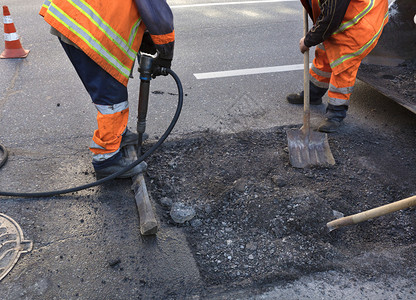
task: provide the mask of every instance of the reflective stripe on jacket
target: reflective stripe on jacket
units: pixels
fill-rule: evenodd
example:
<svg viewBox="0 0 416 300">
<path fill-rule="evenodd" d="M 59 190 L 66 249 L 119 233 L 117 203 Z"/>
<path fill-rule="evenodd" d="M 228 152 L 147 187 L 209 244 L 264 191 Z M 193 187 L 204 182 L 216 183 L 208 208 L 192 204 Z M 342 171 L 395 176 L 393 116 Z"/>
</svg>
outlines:
<svg viewBox="0 0 416 300">
<path fill-rule="evenodd" d="M 375 47 L 380 36 L 384 26 L 388 21 L 388 0 L 351 0 L 343 18 L 341 25 L 323 42 L 333 72 L 337 74 L 358 63 Z M 305 0 L 300 0 L 315 22 L 321 14 L 329 13 L 331 12 L 321 11 L 323 7 L 322 3 L 329 1 L 343 1 L 341 0 L 311 0 L 312 9 Z"/>
<path fill-rule="evenodd" d="M 75 44 L 105 70 L 121 83 L 127 86 L 128 81 L 131 70 L 142 40 L 143 34 L 145 30 L 145 26 L 141 20 L 137 7 L 133 0 L 119 0 L 115 1 L 103 0 L 45 0 L 39 14 L 44 17 L 45 21 L 64 35 Z"/>
</svg>

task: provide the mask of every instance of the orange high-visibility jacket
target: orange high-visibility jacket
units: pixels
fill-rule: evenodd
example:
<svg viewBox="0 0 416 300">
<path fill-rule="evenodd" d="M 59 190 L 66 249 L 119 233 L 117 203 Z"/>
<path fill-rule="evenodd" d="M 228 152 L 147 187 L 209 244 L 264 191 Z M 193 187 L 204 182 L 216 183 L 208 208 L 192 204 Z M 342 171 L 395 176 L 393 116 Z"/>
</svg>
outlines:
<svg viewBox="0 0 416 300">
<path fill-rule="evenodd" d="M 142 40 L 143 34 L 146 28 L 141 19 L 136 4 L 131 0 L 99 0 L 45 0 L 39 14 L 44 17 L 45 21 L 65 36 L 75 44 L 105 70 L 121 83 L 127 86 L 129 76 Z"/>
<path fill-rule="evenodd" d="M 384 26 L 388 21 L 388 0 L 351 0 L 344 16 L 341 24 L 330 37 L 323 41 L 332 71 L 337 75 L 351 66 L 360 62 L 376 45 Z M 300 0 L 309 13 L 315 24 L 321 13 L 321 6 L 324 0 L 311 0 L 312 6 L 311 9 L 307 0 Z M 341 0 L 326 0 L 329 1 L 343 1 Z"/>
</svg>

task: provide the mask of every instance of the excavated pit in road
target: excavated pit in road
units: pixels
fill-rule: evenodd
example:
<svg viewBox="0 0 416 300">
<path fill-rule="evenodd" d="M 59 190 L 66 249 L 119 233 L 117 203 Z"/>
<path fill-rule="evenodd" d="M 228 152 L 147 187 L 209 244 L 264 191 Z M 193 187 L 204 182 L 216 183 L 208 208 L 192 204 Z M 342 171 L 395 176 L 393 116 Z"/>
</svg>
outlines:
<svg viewBox="0 0 416 300">
<path fill-rule="evenodd" d="M 272 128 L 267 130 L 241 132 L 236 134 L 218 134 L 211 132 L 198 132 L 184 139 L 167 142 L 148 162 L 149 187 L 162 222 L 168 226 L 183 227 L 209 295 L 213 290 L 254 289 L 277 283 L 290 282 L 303 276 L 328 271 L 334 271 L 350 275 L 355 279 L 407 277 L 415 275 L 416 258 L 414 254 L 416 249 L 416 209 L 411 208 L 356 225 L 339 229 L 328 234 L 325 224 L 341 214 L 350 215 L 408 197 L 416 193 L 415 185 L 416 141 L 405 135 L 392 137 L 373 129 L 348 126 L 339 133 L 330 135 L 329 143 L 337 164 L 332 167 L 317 167 L 306 169 L 295 169 L 289 163 L 286 133 L 287 127 Z M 183 224 L 175 224 L 171 218 L 166 203 L 166 198 L 193 207 L 197 215 L 190 221 Z"/>
</svg>

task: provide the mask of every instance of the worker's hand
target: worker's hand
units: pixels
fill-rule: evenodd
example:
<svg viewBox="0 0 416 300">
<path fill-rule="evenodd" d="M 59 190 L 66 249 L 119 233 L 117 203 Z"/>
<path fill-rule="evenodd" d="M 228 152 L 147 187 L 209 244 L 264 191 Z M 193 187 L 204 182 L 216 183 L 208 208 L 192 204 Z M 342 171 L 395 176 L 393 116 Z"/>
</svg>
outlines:
<svg viewBox="0 0 416 300">
<path fill-rule="evenodd" d="M 158 57 L 153 61 L 152 72 L 152 78 L 154 78 L 160 75 L 167 76 L 168 74 L 166 70 L 171 68 L 171 59 L 165 59 Z"/>
<path fill-rule="evenodd" d="M 143 36 L 141 45 L 139 51 L 145 53 L 153 55 L 157 54 L 156 53 L 156 48 L 154 43 L 150 36 L 149 32 L 146 31 Z"/>
<path fill-rule="evenodd" d="M 304 41 L 305 37 L 304 37 L 300 39 L 299 44 L 299 48 L 302 54 L 306 52 L 308 49 L 309 51 L 309 47 L 305 46 Z"/>
</svg>

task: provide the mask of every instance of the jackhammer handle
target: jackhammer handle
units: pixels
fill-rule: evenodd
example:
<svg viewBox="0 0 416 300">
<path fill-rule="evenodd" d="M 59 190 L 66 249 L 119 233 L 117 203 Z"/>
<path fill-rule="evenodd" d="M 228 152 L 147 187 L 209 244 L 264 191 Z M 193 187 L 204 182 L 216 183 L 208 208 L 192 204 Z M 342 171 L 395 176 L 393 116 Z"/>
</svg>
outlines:
<svg viewBox="0 0 416 300">
<path fill-rule="evenodd" d="M 349 216 L 340 218 L 327 223 L 327 228 L 331 231 L 340 227 L 356 224 L 361 222 L 381 216 L 385 215 L 389 213 L 404 209 L 409 207 L 416 206 L 416 195 L 411 197 L 407 198 L 388 204 L 375 208 L 362 212 Z"/>
<path fill-rule="evenodd" d="M 306 50 L 304 53 L 304 106 L 303 125 L 302 129 L 305 134 L 309 133 L 310 129 L 310 98 L 309 75 L 309 50 Z M 305 37 L 308 32 L 308 14 L 306 10 L 307 9 L 303 9 L 304 36 Z"/>
</svg>

